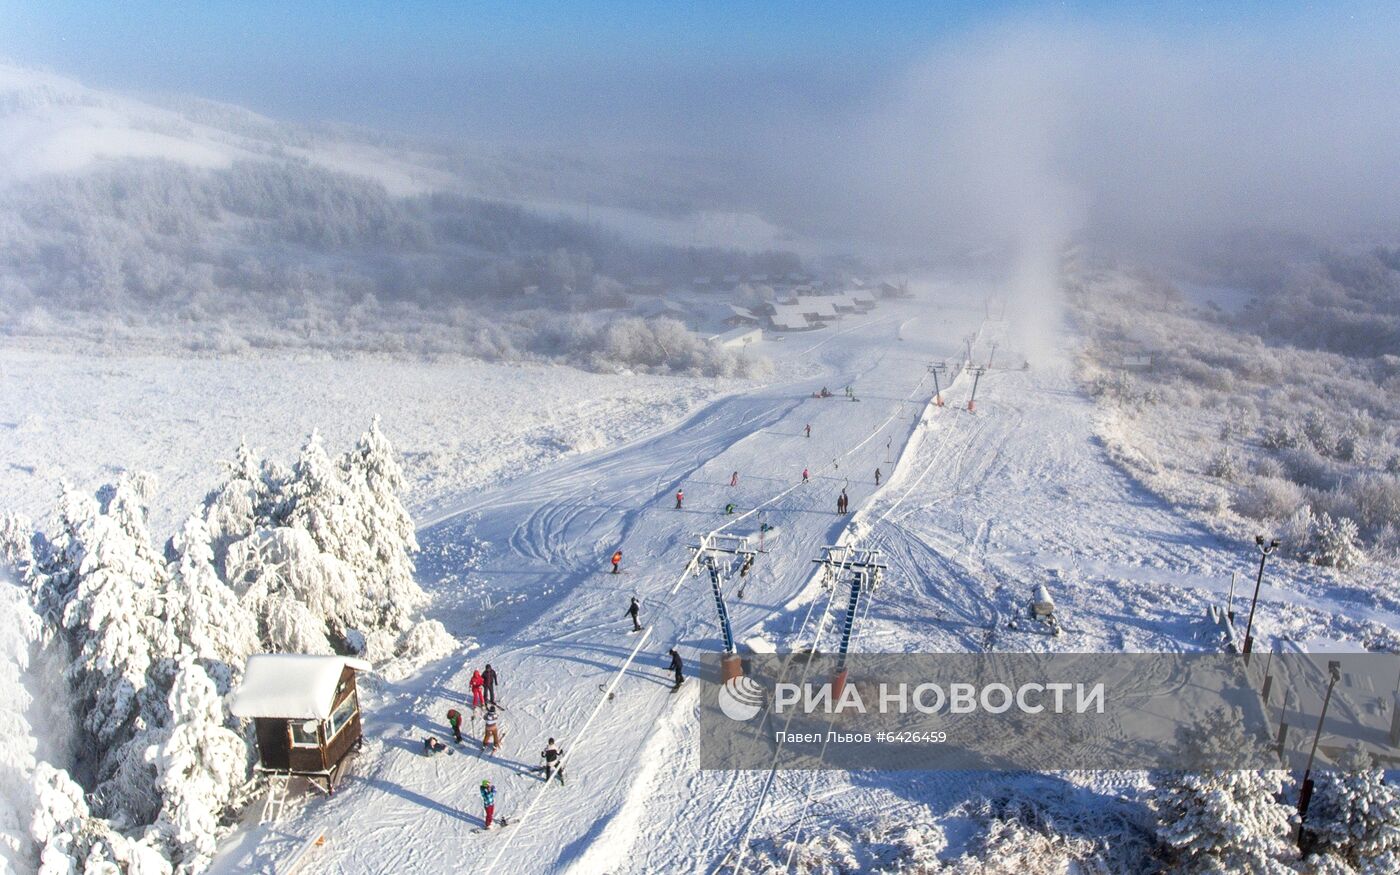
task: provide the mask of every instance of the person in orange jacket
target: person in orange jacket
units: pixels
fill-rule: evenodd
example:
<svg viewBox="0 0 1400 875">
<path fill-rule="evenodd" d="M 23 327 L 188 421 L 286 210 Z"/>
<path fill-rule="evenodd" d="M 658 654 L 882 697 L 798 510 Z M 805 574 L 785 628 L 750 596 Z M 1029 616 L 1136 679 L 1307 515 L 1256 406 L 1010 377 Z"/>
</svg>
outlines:
<svg viewBox="0 0 1400 875">
<path fill-rule="evenodd" d="M 611 558 L 612 569 L 611 573 L 615 574 L 619 573 L 620 565 L 622 558 L 622 551 L 619 549 L 614 552 Z"/>
</svg>

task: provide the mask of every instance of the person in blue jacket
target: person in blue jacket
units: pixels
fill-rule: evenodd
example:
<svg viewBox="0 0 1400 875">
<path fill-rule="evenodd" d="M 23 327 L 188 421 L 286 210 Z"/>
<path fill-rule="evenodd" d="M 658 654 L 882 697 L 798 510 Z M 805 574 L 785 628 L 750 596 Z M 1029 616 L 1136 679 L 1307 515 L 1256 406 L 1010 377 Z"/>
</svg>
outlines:
<svg viewBox="0 0 1400 875">
<path fill-rule="evenodd" d="M 492 783 L 488 780 L 483 780 L 480 787 L 480 792 L 484 808 L 485 816 L 484 828 L 490 829 L 494 820 L 494 811 L 495 789 Z"/>
</svg>

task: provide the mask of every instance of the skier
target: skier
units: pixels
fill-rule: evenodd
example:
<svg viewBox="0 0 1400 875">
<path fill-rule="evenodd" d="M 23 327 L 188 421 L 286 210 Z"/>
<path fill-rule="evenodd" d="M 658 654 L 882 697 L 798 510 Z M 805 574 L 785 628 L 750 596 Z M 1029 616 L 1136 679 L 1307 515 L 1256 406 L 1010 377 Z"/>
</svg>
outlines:
<svg viewBox="0 0 1400 875">
<path fill-rule="evenodd" d="M 485 696 L 485 700 L 493 707 L 497 704 L 496 699 L 495 690 L 498 677 L 497 673 L 491 665 L 487 664 L 482 674 L 483 684 L 483 689 Z"/>
<path fill-rule="evenodd" d="M 725 515 L 733 515 L 735 511 L 735 506 L 733 502 L 731 502 L 726 504 L 725 511 Z"/>
<path fill-rule="evenodd" d="M 484 719 L 484 728 L 481 743 L 481 750 L 493 753 L 500 748 L 500 738 L 496 706 L 488 706 Z"/>
<path fill-rule="evenodd" d="M 446 745 L 444 743 L 432 736 L 424 736 L 424 743 L 425 755 L 432 756 L 446 749 Z"/>
<path fill-rule="evenodd" d="M 474 670 L 469 683 L 472 697 L 472 706 L 473 710 L 485 704 L 484 691 L 483 693 L 484 680 L 479 670 Z"/>
<path fill-rule="evenodd" d="M 564 782 L 562 759 L 563 751 L 558 748 L 554 738 L 549 738 L 546 748 L 542 751 L 541 755 L 545 762 L 541 769 L 544 773 L 544 780 L 547 784 L 551 777 L 555 777 L 562 786 Z"/>
<path fill-rule="evenodd" d="M 808 469 L 804 467 L 802 474 L 802 483 L 805 484 L 809 482 L 809 473 Z"/>
<path fill-rule="evenodd" d="M 683 501 L 684 495 L 682 489 L 678 489 L 676 493 L 676 500 L 675 509 L 683 509 Z"/>
<path fill-rule="evenodd" d="M 615 574 L 619 573 L 619 568 L 622 557 L 622 551 L 619 549 L 614 552 L 611 558 L 612 569 L 611 573 Z"/>
<path fill-rule="evenodd" d="M 637 599 L 634 595 L 624 616 L 630 616 L 634 625 L 633 632 L 641 631 L 642 627 L 638 621 L 640 606 Z"/>
<path fill-rule="evenodd" d="M 843 492 L 842 494 L 838 496 L 836 504 L 837 506 L 836 512 L 840 515 L 845 513 L 844 504 L 845 497 Z"/>
<path fill-rule="evenodd" d="M 494 811 L 495 789 L 492 783 L 488 780 L 482 780 L 480 787 L 480 792 L 484 808 L 484 829 L 490 829 L 494 820 Z"/>
<path fill-rule="evenodd" d="M 811 428 L 810 424 L 806 424 L 805 429 L 805 434 L 806 438 L 810 439 L 811 432 Z"/>
<path fill-rule="evenodd" d="M 737 487 L 739 475 L 739 471 L 734 471 L 731 477 L 730 487 Z"/>
<path fill-rule="evenodd" d="M 874 481 L 877 488 L 880 484 L 882 476 L 881 470 L 878 467 L 875 471 Z"/>
<path fill-rule="evenodd" d="M 455 743 L 459 744 L 462 742 L 461 727 L 461 715 L 459 711 L 455 709 L 449 709 L 446 716 L 452 731 Z"/>
<path fill-rule="evenodd" d="M 840 511 L 844 514 L 849 512 L 849 499 L 844 488 L 841 493 L 841 504 L 842 510 Z"/>
<path fill-rule="evenodd" d="M 674 672 L 675 678 L 674 688 L 678 689 L 685 679 L 682 672 L 682 660 L 677 650 L 673 647 L 669 651 L 670 658 L 669 669 Z"/>
<path fill-rule="evenodd" d="M 741 578 L 746 577 L 754 564 L 755 556 L 751 553 L 745 559 L 740 568 L 739 575 Z"/>
</svg>

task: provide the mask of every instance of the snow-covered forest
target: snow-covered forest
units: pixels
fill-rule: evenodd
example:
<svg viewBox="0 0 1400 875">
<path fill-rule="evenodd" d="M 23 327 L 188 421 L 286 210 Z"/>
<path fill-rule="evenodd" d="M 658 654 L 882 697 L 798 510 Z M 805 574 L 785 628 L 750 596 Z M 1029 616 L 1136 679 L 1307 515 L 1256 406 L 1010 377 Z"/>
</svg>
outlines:
<svg viewBox="0 0 1400 875">
<path fill-rule="evenodd" d="M 395 679 L 459 646 L 438 622 L 420 617 L 427 597 L 414 579 L 415 527 L 400 500 L 403 471 L 377 419 L 353 446 L 333 456 L 314 432 L 291 463 L 262 457 L 245 443 L 233 450 L 220 481 L 164 546 L 152 542 L 146 508 L 156 486 L 151 477 L 131 472 L 90 495 L 64 484 L 50 519 L 37 526 L 10 514 L 1 523 L 6 571 L 18 585 L 5 585 L 3 596 L 18 622 L 6 626 L 6 736 L 1 820 L 9 862 L 18 867 L 37 855 L 41 872 L 100 871 L 105 862 L 132 872 L 201 871 L 252 790 L 250 727 L 228 715 L 222 698 L 234 687 L 248 655 L 261 652 L 356 654 L 372 661 L 384 678 Z"/>
<path fill-rule="evenodd" d="M 1380 248 L 1362 252 L 1325 251 L 1307 260 L 1268 261 L 1224 274 L 1238 285 L 1179 286 L 1154 273 L 1129 271 L 1103 263 L 1074 263 L 1069 289 L 1088 337 L 1085 378 L 1105 408 L 1103 438 L 1126 466 L 1175 503 L 1230 532 L 1278 536 L 1287 555 L 1344 572 L 1374 561 L 1393 570 L 1400 556 L 1400 374 L 1400 261 L 1393 250 Z"/>
</svg>

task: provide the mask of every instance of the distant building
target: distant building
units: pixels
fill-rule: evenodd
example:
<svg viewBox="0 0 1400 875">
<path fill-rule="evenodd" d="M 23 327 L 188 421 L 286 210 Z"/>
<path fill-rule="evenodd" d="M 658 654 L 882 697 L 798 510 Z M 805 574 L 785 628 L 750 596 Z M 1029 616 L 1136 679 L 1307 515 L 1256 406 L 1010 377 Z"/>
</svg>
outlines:
<svg viewBox="0 0 1400 875">
<path fill-rule="evenodd" d="M 830 299 L 821 297 L 801 297 L 796 304 L 797 309 L 810 321 L 821 323 L 835 320 L 838 314 L 835 307 Z"/>
<path fill-rule="evenodd" d="M 709 338 L 710 342 L 715 343 L 724 348 L 740 348 L 761 341 L 763 336 L 761 329 L 753 326 L 741 326 Z"/>
<path fill-rule="evenodd" d="M 803 314 L 801 306 L 797 304 L 775 304 L 773 313 L 769 318 L 769 323 L 773 330 L 784 332 L 812 330 L 821 327 L 821 323 L 816 323 L 810 320 Z"/>
<path fill-rule="evenodd" d="M 732 304 L 728 304 L 728 309 L 731 313 L 723 320 L 725 324 L 732 327 L 747 326 L 756 326 L 762 324 L 762 318 L 758 313 L 751 309 Z"/>
</svg>

